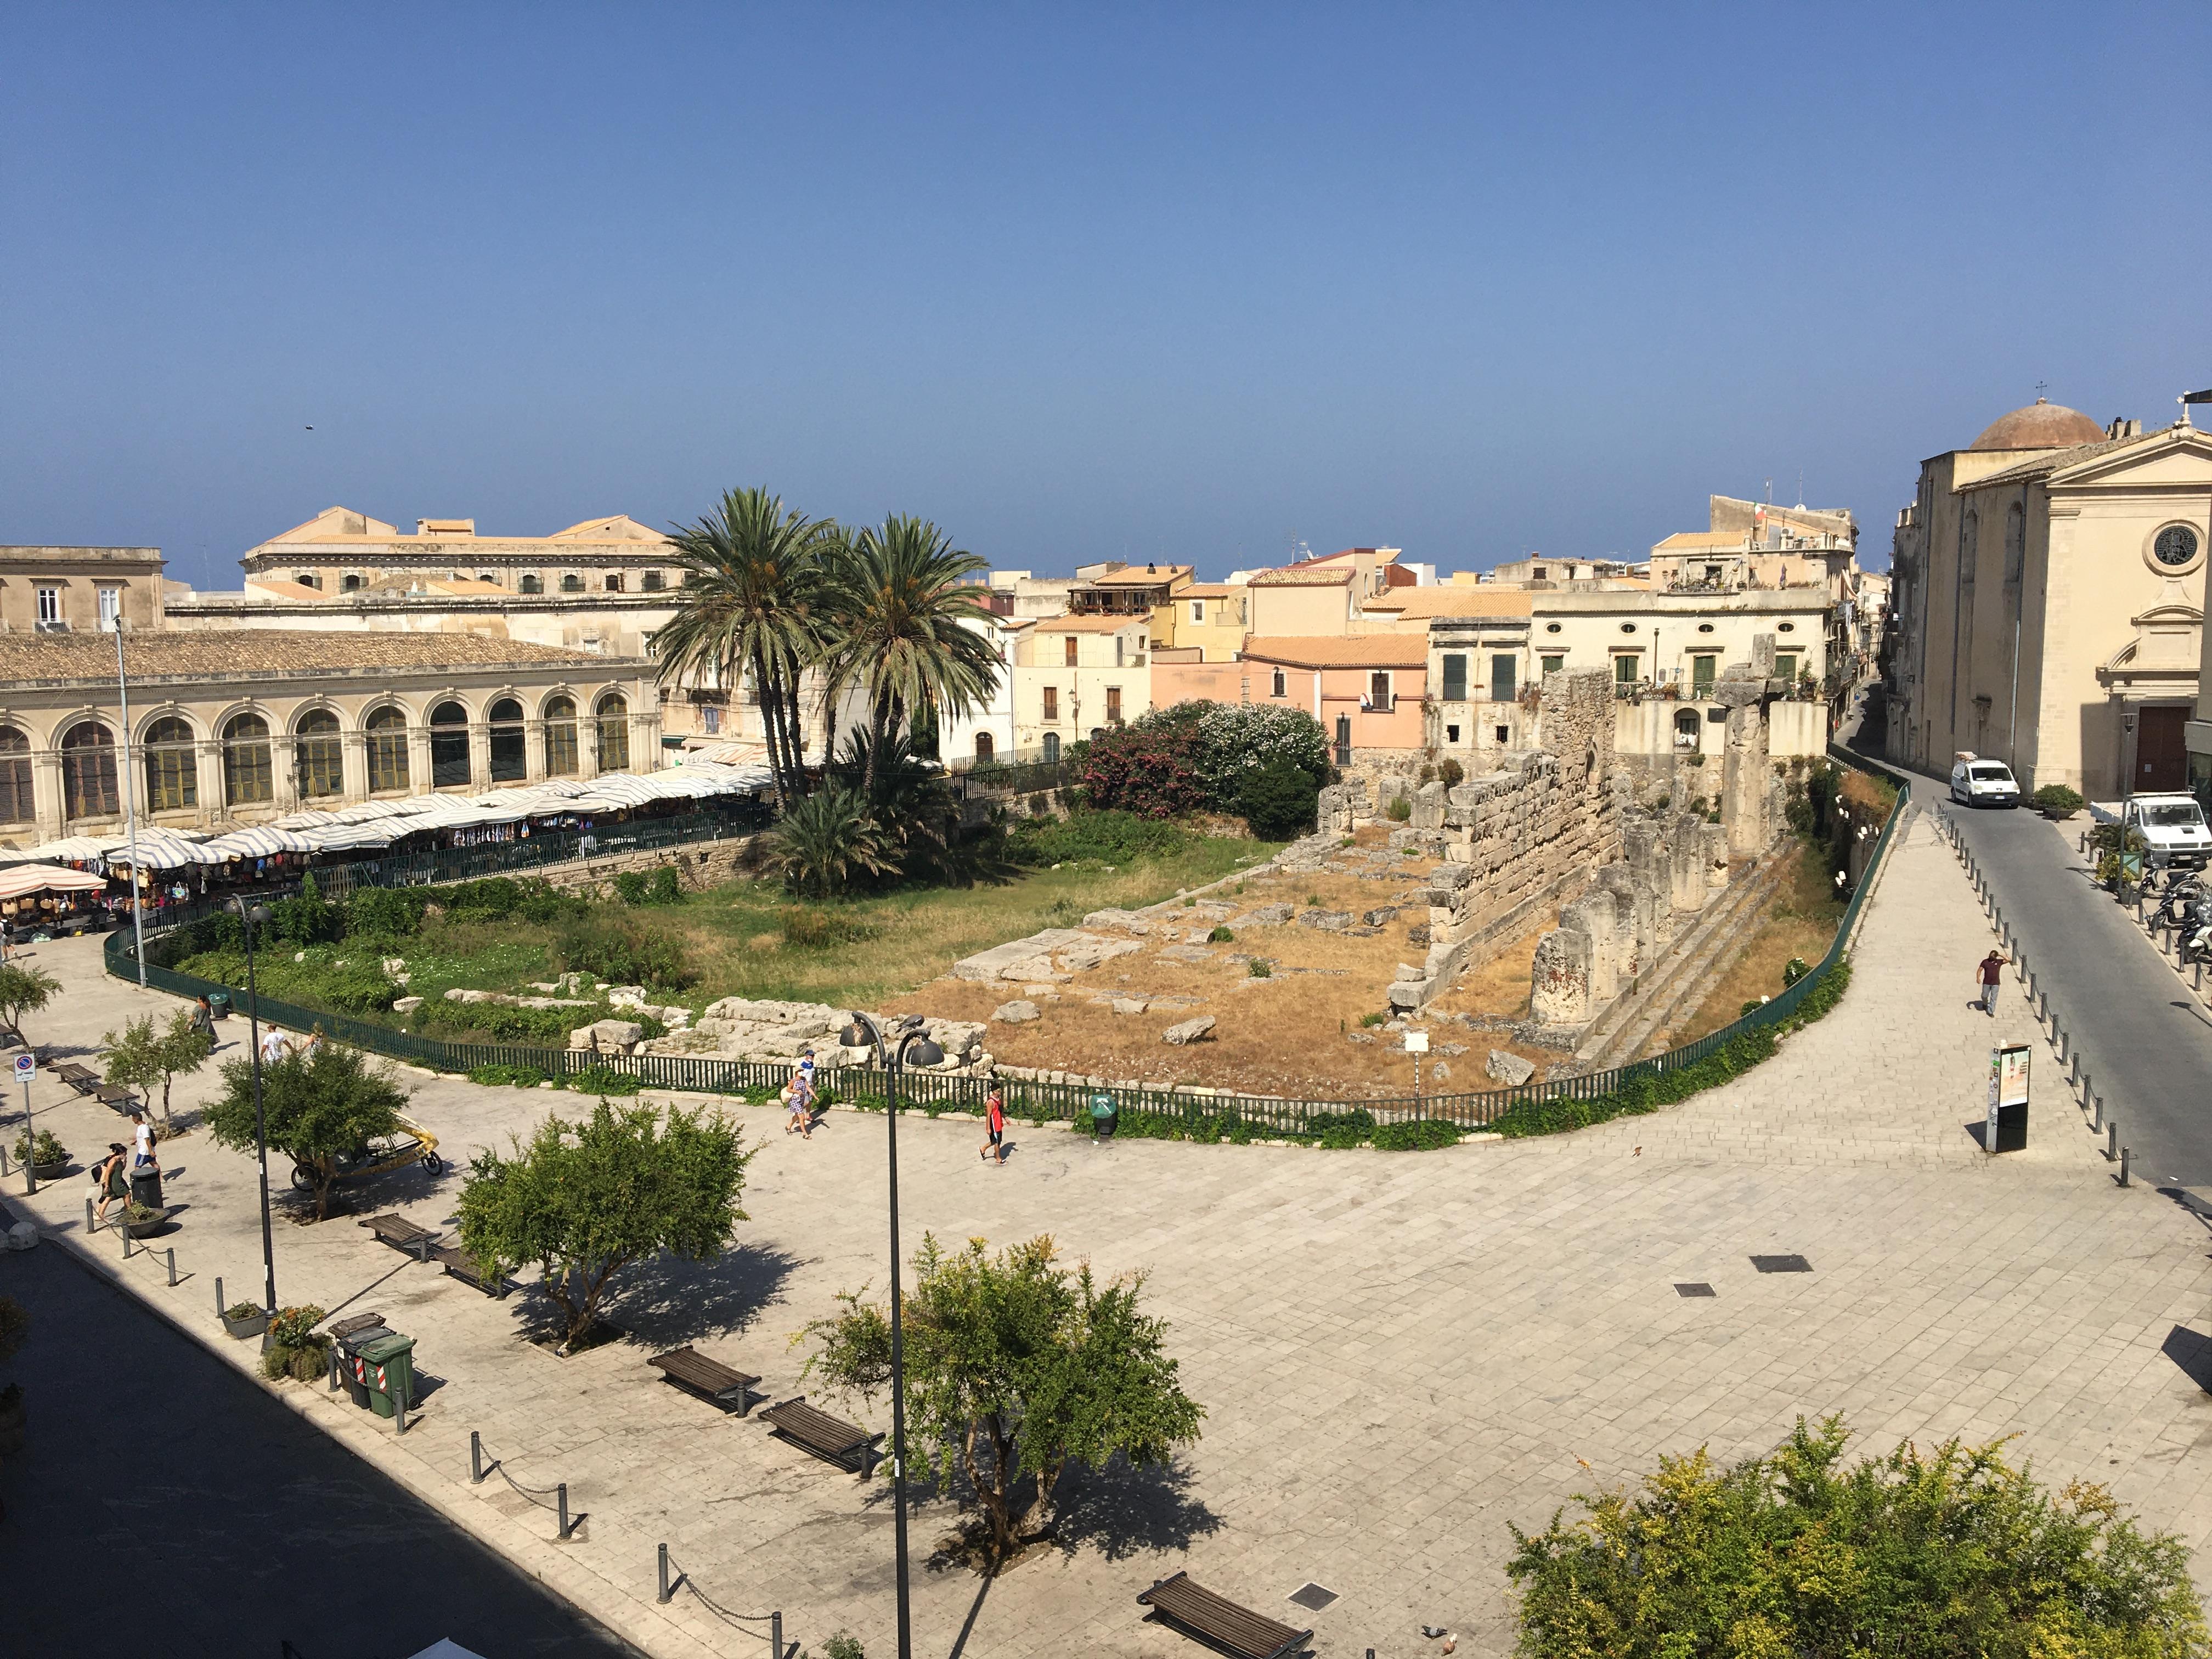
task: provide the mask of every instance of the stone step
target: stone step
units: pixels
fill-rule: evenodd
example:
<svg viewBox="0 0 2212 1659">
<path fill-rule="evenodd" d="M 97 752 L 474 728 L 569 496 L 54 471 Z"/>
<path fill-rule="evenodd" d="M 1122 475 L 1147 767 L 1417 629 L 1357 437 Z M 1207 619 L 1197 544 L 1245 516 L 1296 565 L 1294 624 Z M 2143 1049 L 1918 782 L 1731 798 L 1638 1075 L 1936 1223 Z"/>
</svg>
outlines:
<svg viewBox="0 0 2212 1659">
<path fill-rule="evenodd" d="M 1698 914 L 1695 920 L 1662 949 L 1656 960 L 1616 996 L 1595 1021 L 1577 1049 L 1577 1059 L 1586 1060 L 1611 1045 L 1613 1039 L 1634 1021 L 1688 951 L 1737 914 L 1756 879 L 1757 866 L 1734 877 L 1723 896 Z"/>
</svg>

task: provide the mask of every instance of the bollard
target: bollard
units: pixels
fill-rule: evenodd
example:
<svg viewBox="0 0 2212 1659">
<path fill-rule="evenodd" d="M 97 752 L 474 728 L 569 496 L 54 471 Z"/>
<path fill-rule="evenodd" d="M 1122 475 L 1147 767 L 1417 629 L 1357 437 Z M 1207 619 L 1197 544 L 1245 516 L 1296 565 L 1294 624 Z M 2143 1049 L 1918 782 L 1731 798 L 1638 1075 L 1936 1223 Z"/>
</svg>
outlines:
<svg viewBox="0 0 2212 1659">
<path fill-rule="evenodd" d="M 483 1466 L 480 1436 L 479 1432 L 471 1431 L 470 1439 L 471 1484 L 474 1485 L 482 1483 L 485 1477 L 485 1471 Z"/>
<path fill-rule="evenodd" d="M 2071 1050 L 2071 1065 L 2069 1080 L 2069 1086 L 2078 1089 L 2081 1085 L 2082 1072 L 2078 1048 Z"/>
<path fill-rule="evenodd" d="M 784 1659 L 784 1648 L 782 1638 L 782 1616 L 780 1609 L 771 1614 L 771 1659 Z"/>
<path fill-rule="evenodd" d="M 2195 964 L 2194 972 L 2193 988 L 2201 991 L 2203 988 L 2203 963 L 2201 957 Z"/>
<path fill-rule="evenodd" d="M 2116 1159 L 2118 1149 L 2117 1117 L 2107 1121 L 2107 1146 L 2106 1153 L 2108 1162 Z"/>
<path fill-rule="evenodd" d="M 2105 1123 L 2105 1112 L 2104 1103 L 2101 1096 L 2094 1096 L 2094 1115 L 2093 1124 L 2093 1132 L 2102 1133 Z"/>
<path fill-rule="evenodd" d="M 167 1261 L 168 1282 L 169 1287 L 174 1287 L 178 1282 L 176 1270 L 174 1247 L 169 1247 L 167 1251 Z"/>
<path fill-rule="evenodd" d="M 662 1605 L 667 1604 L 672 1599 L 673 1594 L 670 1581 L 668 1547 L 664 1542 L 658 1546 L 658 1569 L 659 1586 L 657 1601 Z"/>
<path fill-rule="evenodd" d="M 567 1541 L 570 1534 L 571 1528 L 566 1483 L 559 1483 L 556 1488 L 559 1524 L 557 1541 Z"/>
<path fill-rule="evenodd" d="M 227 1311 L 227 1306 L 223 1296 L 223 1280 L 219 1275 L 215 1281 L 216 1300 L 219 1318 Z M 90 1200 L 87 1200 L 89 1209 Z"/>
<path fill-rule="evenodd" d="M 122 1237 L 123 1256 L 127 1261 L 133 1253 L 133 1241 L 129 1223 L 130 1219 L 129 1206 L 131 1200 L 126 1196 L 124 1201 L 124 1213 L 123 1219 L 118 1229 Z"/>
<path fill-rule="evenodd" d="M 85 1201 L 85 1225 L 88 1237 L 96 1231 L 98 1224 L 94 1211 L 94 1203 L 91 1198 L 88 1197 Z M 218 1299 L 220 1302 L 220 1293 L 218 1290 Z"/>
<path fill-rule="evenodd" d="M 2118 1183 L 2120 1187 L 2124 1188 L 2130 1186 L 2130 1148 L 2124 1147 L 2120 1149 Z"/>
</svg>

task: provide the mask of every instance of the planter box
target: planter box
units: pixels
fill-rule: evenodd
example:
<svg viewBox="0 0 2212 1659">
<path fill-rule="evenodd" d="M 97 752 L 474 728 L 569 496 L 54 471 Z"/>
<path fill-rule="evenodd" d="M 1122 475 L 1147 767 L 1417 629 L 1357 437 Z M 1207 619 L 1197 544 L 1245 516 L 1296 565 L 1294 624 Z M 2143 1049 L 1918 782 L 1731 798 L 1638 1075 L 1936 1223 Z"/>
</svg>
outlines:
<svg viewBox="0 0 2212 1659">
<path fill-rule="evenodd" d="M 33 1164 L 32 1168 L 36 1179 L 42 1182 L 53 1182 L 63 1179 L 68 1173 L 71 1166 L 68 1159 L 58 1163 Z"/>
<path fill-rule="evenodd" d="M 226 1314 L 222 1317 L 222 1322 L 227 1333 L 234 1339 L 243 1340 L 259 1335 L 265 1332 L 270 1322 L 270 1315 L 264 1310 L 257 1312 L 245 1319 L 234 1320 Z"/>
<path fill-rule="evenodd" d="M 154 1236 L 166 1230 L 171 1224 L 167 1214 L 143 1220 L 137 1221 L 125 1220 L 120 1224 L 133 1239 L 142 1239 Z"/>
</svg>

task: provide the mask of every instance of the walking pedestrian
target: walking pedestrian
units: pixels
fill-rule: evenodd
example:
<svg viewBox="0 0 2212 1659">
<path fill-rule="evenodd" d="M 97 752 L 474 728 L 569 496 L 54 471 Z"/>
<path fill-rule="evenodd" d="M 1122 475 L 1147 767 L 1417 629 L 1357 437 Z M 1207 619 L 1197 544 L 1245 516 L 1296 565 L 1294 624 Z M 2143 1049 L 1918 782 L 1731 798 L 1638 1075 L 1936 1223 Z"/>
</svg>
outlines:
<svg viewBox="0 0 2212 1659">
<path fill-rule="evenodd" d="M 980 1149 L 980 1156 L 995 1167 L 1002 1166 L 1005 1160 L 1004 1139 L 1005 1112 L 1001 1090 L 994 1085 L 988 1096 L 986 1111 L 987 1140 Z"/>
<path fill-rule="evenodd" d="M 289 1046 L 289 1040 L 281 1030 L 272 1025 L 262 1032 L 260 1047 L 262 1064 L 265 1066 L 273 1066 L 284 1058 Z"/>
<path fill-rule="evenodd" d="M 121 1143 L 110 1143 L 108 1155 L 95 1164 L 92 1172 L 94 1188 L 99 1196 L 96 1224 L 105 1224 L 107 1206 L 113 1199 L 125 1196 L 128 1189 L 125 1171 L 128 1151 Z"/>
<path fill-rule="evenodd" d="M 130 1114 L 133 1139 L 132 1168 L 159 1167 L 155 1150 L 155 1142 L 153 1130 L 142 1109 L 134 1108 Z"/>
<path fill-rule="evenodd" d="M 192 1030 L 206 1038 L 212 1048 L 215 1039 L 214 1018 L 211 1004 L 204 994 L 198 997 L 192 1014 Z"/>
<path fill-rule="evenodd" d="M 2009 960 L 1994 947 L 1978 966 L 1979 989 L 1978 1005 L 1982 1011 L 1993 1018 L 2002 970 Z"/>
</svg>

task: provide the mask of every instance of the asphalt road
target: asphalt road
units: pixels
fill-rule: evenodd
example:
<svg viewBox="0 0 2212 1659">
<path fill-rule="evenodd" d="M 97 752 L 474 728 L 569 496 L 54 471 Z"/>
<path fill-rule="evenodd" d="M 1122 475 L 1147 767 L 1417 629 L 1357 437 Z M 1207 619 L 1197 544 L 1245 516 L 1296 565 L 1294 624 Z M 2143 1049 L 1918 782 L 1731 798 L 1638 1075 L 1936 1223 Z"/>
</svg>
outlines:
<svg viewBox="0 0 2212 1659">
<path fill-rule="evenodd" d="M 1949 803 L 1942 781 L 1916 780 L 1915 795 L 1929 806 L 1942 804 L 1970 846 L 2042 988 L 2081 1053 L 2083 1062 L 2133 1153 L 2132 1169 L 2142 1179 L 2212 1197 L 2212 1021 L 2164 962 L 2132 916 L 2092 882 L 2074 848 L 2084 818 L 2056 826 L 2029 810 L 1973 809 Z M 2062 1091 L 2047 1085 L 2033 1089 L 2030 1132 L 2081 1133 L 2077 1112 Z M 1972 996 L 1972 964 L 1961 963 L 1959 974 L 1962 1001 Z M 2018 984 L 2008 978 L 2002 995 L 2019 996 Z"/>
<path fill-rule="evenodd" d="M 28 1343 L 3 1373 L 25 1389 L 27 1446 L 0 1466 L 0 1652 L 24 1656 L 114 1650 L 197 1659 L 276 1659 L 285 1640 L 305 1659 L 404 1659 L 446 1637 L 490 1659 L 560 1654 L 589 1659 L 636 1659 L 630 1649 L 81 1265 L 50 1242 L 26 1253 L 0 1251 L 0 1291 L 23 1302 L 33 1321 Z"/>
</svg>

